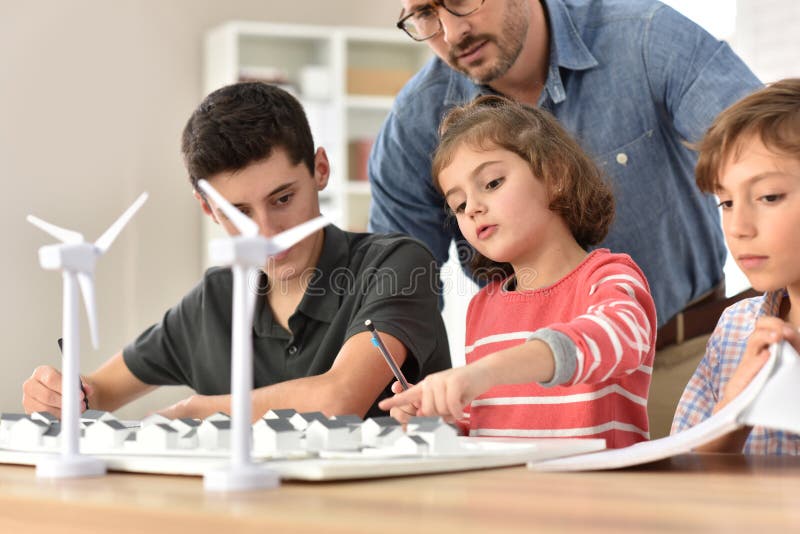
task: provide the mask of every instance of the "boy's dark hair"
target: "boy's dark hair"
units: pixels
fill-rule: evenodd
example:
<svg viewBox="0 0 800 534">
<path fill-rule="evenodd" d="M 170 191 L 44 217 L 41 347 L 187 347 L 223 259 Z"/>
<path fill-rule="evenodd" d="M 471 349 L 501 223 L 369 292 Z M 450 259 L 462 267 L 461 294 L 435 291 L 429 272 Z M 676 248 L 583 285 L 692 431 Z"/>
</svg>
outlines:
<svg viewBox="0 0 800 534">
<path fill-rule="evenodd" d="M 193 187 L 197 188 L 197 180 L 208 178 L 221 172 L 235 172 L 269 157 L 276 148 L 284 149 L 293 165 L 304 163 L 313 175 L 314 169 L 314 142 L 306 116 L 300 103 L 291 95 L 278 87 L 259 82 L 247 82 L 229 85 L 210 93 L 192 114 L 183 131 L 182 138 L 182 151 Z"/>
<path fill-rule="evenodd" d="M 615 209 L 613 193 L 598 167 L 579 145 L 549 113 L 517 103 L 504 97 L 489 95 L 479 97 L 470 103 L 453 109 L 444 117 L 439 130 L 441 141 L 433 157 L 432 172 L 435 187 L 442 193 L 438 178 L 442 170 L 450 164 L 458 148 L 465 143 L 479 150 L 499 148 L 512 152 L 528 162 L 534 176 L 543 182 L 549 201 L 549 208 L 563 218 L 578 244 L 584 248 L 597 244 L 604 239 L 613 220 Z M 491 278 L 511 275 L 513 271 L 510 265 L 497 263 L 476 252 L 470 265 L 478 278 Z"/>
<path fill-rule="evenodd" d="M 719 175 L 722 167 L 731 156 L 736 156 L 741 152 L 743 140 L 753 135 L 758 136 L 766 148 L 781 154 L 800 160 L 800 77 L 776 82 L 747 96 L 720 113 L 707 131 L 703 139 L 693 147 L 700 152 L 696 169 L 696 179 L 698 187 L 704 192 L 715 193 L 719 190 Z"/>
</svg>

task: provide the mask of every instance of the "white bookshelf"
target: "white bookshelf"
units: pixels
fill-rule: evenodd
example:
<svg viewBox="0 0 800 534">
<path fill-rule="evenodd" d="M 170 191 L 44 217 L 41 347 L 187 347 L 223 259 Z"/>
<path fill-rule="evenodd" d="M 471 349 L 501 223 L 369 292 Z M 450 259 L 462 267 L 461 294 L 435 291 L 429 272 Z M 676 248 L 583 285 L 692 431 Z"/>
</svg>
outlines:
<svg viewBox="0 0 800 534">
<path fill-rule="evenodd" d="M 396 29 L 383 29 L 302 25 L 241 21 L 233 21 L 214 28 L 206 34 L 204 46 L 204 94 L 246 77 L 251 78 L 284 78 L 287 88 L 300 100 L 306 110 L 316 144 L 325 148 L 331 162 L 331 175 L 328 186 L 320 197 L 323 213 L 344 229 L 363 232 L 366 228 L 370 198 L 369 183 L 365 180 L 363 159 L 360 168 L 350 160 L 351 144 L 360 142 L 362 155 L 368 147 L 369 140 L 374 138 L 392 106 L 394 95 L 403 82 L 421 67 L 430 56 L 427 46 L 413 41 Z M 219 234 L 219 228 L 206 219 L 203 232 L 206 239 Z"/>
</svg>

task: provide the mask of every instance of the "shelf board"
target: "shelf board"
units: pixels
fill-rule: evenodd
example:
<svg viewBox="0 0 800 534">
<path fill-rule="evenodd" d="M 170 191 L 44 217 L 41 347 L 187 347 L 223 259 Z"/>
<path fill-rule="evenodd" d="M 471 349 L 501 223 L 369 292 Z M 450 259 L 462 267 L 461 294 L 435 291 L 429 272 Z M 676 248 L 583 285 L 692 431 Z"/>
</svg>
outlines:
<svg viewBox="0 0 800 534">
<path fill-rule="evenodd" d="M 363 110 L 374 110 L 389 111 L 393 105 L 394 97 L 388 96 L 353 95 L 346 96 L 346 105 L 348 109 Z"/>
<path fill-rule="evenodd" d="M 346 192 L 353 194 L 366 195 L 370 194 L 370 185 L 368 181 L 348 181 L 346 187 Z"/>
</svg>

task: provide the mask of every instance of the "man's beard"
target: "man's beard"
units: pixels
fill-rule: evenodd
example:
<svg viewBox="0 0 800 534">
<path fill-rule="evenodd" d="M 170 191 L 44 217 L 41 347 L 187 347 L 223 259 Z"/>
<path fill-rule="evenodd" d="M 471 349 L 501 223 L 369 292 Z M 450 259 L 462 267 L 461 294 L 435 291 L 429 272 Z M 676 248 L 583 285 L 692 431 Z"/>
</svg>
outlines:
<svg viewBox="0 0 800 534">
<path fill-rule="evenodd" d="M 500 37 L 488 34 L 469 35 L 448 51 L 448 62 L 455 69 L 470 77 L 476 84 L 489 84 L 506 74 L 516 61 L 522 51 L 529 27 L 528 21 L 523 12 L 518 9 L 510 8 L 505 15 L 501 31 Z M 462 54 L 476 44 L 485 42 L 484 46 L 493 43 L 497 46 L 499 53 L 494 65 L 489 66 L 488 70 L 480 72 L 485 66 L 485 60 L 473 67 L 461 65 L 457 56 Z"/>
</svg>

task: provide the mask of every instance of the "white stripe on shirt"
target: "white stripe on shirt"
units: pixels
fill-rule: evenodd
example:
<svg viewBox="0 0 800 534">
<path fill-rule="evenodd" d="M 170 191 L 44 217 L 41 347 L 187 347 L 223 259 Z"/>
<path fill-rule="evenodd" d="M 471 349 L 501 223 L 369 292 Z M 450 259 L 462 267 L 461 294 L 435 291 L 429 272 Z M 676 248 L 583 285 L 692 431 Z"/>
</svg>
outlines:
<svg viewBox="0 0 800 534">
<path fill-rule="evenodd" d="M 646 439 L 649 439 L 649 432 L 645 431 L 634 425 L 617 421 L 612 421 L 591 427 L 587 427 L 556 429 L 495 429 L 483 428 L 470 430 L 469 435 L 477 437 L 516 437 L 539 438 L 554 438 L 579 437 L 593 435 L 612 430 L 624 431 L 636 433 L 642 436 Z"/>
<path fill-rule="evenodd" d="M 523 405 L 551 405 L 593 401 L 611 394 L 616 393 L 641 406 L 647 406 L 647 400 L 642 397 L 628 391 L 618 384 L 612 384 L 596 391 L 569 395 L 557 396 L 498 397 L 475 400 L 470 404 L 474 407 L 481 406 L 500 406 Z"/>
<path fill-rule="evenodd" d="M 524 331 L 522 332 L 514 332 L 492 335 L 479 339 L 472 345 L 467 345 L 465 348 L 465 354 L 471 353 L 475 348 L 489 344 L 522 339 L 525 340 L 533 334 L 533 331 Z"/>
<path fill-rule="evenodd" d="M 599 286 L 605 282 L 611 280 L 624 280 L 628 281 L 632 283 L 638 287 L 643 291 L 647 291 L 638 279 L 630 275 L 622 274 L 618 274 L 605 277 L 601 279 L 590 287 L 589 295 L 593 295 L 596 291 Z"/>
</svg>

